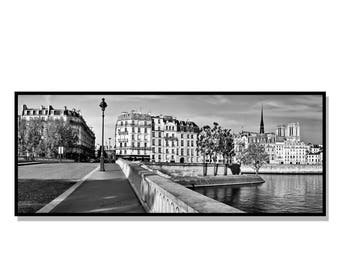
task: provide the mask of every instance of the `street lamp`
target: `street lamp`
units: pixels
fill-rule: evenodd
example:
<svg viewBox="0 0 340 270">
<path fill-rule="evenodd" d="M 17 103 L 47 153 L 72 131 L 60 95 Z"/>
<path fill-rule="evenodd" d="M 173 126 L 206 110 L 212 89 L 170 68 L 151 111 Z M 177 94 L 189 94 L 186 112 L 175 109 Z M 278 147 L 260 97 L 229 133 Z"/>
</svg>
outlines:
<svg viewBox="0 0 340 270">
<path fill-rule="evenodd" d="M 99 106 L 101 107 L 102 111 L 102 145 L 101 149 L 100 166 L 100 171 L 105 171 L 104 164 L 104 113 L 106 106 L 107 108 L 107 103 L 106 103 L 104 98 L 102 98 L 102 101 Z"/>
</svg>

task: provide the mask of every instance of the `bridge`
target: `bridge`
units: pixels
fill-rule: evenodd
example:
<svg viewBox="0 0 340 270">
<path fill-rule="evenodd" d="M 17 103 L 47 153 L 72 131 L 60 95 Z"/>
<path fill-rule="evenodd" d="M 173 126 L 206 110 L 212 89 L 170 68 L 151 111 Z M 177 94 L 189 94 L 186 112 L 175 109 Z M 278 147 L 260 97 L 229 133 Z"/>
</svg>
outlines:
<svg viewBox="0 0 340 270">
<path fill-rule="evenodd" d="M 226 213 L 243 213 L 242 211 L 195 192 L 148 168 L 139 163 L 135 163 L 120 159 L 114 164 L 105 164 L 105 172 L 100 172 L 98 164 L 84 163 L 62 164 L 39 164 L 22 166 L 18 167 L 18 187 L 19 191 L 18 214 L 34 213 L 39 214 L 99 214 L 121 214 L 166 213 L 176 214 L 197 213 Z M 28 197 L 43 197 L 39 202 Z M 40 195 L 32 194 L 39 191 Z M 34 185 L 34 190 L 29 186 Z"/>
</svg>

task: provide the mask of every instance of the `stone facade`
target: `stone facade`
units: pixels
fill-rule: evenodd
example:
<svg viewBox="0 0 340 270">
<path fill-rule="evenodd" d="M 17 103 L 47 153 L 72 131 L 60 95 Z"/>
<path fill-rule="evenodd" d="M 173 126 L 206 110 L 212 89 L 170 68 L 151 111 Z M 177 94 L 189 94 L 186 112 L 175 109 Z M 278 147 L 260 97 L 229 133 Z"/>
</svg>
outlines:
<svg viewBox="0 0 340 270">
<path fill-rule="evenodd" d="M 194 123 L 189 121 L 180 121 L 173 117 L 160 115 L 153 116 L 132 111 L 130 112 L 123 112 L 118 118 L 115 129 L 115 147 L 117 156 L 130 159 L 139 159 L 160 162 L 168 162 L 191 163 L 200 162 L 196 151 L 197 137 L 199 130 L 198 126 Z"/>
</svg>

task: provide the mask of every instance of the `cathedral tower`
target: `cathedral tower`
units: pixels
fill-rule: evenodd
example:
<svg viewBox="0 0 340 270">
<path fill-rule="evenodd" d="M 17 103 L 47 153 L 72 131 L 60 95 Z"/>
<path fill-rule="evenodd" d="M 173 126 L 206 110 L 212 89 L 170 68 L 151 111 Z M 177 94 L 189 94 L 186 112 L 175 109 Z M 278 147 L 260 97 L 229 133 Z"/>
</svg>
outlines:
<svg viewBox="0 0 340 270">
<path fill-rule="evenodd" d="M 260 130 L 260 134 L 263 134 L 264 132 L 264 128 L 263 113 L 263 104 L 261 107 L 261 115 Z"/>
</svg>

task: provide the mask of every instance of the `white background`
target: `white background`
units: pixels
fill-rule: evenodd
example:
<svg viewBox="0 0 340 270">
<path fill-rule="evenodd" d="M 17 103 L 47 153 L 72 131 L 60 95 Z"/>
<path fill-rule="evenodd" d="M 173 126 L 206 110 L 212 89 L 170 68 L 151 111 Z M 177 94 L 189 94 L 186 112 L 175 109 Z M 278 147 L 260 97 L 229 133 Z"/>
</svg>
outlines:
<svg viewBox="0 0 340 270">
<path fill-rule="evenodd" d="M 2 125 L 1 140 L 1 238 L 1 269 L 339 269 L 339 178 L 335 169 L 338 163 L 339 105 L 340 44 L 339 39 L 340 12 L 339 1 L 272 1 L 184 1 L 61 1 L 12 1 L 0 2 L 0 76 Z M 125 90 L 326 90 L 329 97 L 329 221 L 111 221 L 22 221 L 14 217 L 14 90 Z"/>
</svg>

